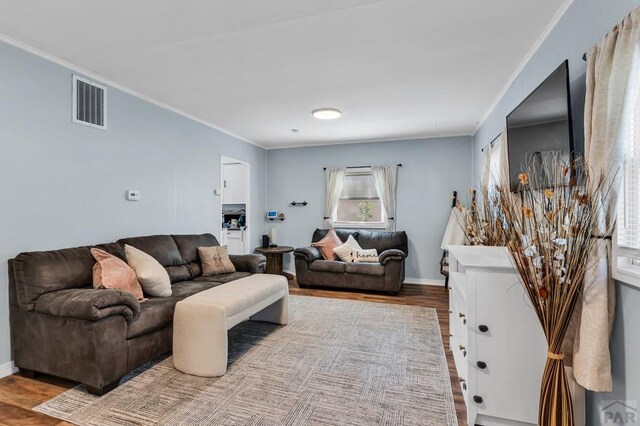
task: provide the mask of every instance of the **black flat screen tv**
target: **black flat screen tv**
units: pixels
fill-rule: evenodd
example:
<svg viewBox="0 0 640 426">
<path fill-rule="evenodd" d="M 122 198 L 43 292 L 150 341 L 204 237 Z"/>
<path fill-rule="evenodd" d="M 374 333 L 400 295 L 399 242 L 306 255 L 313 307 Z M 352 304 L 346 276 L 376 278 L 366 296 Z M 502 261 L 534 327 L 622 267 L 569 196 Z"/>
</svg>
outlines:
<svg viewBox="0 0 640 426">
<path fill-rule="evenodd" d="M 507 116 L 507 140 L 510 189 L 515 190 L 518 186 L 518 176 L 525 166 L 537 168 L 547 164 L 551 158 L 570 159 L 574 150 L 571 110 L 568 61 L 565 61 L 554 71 L 518 106 Z"/>
</svg>

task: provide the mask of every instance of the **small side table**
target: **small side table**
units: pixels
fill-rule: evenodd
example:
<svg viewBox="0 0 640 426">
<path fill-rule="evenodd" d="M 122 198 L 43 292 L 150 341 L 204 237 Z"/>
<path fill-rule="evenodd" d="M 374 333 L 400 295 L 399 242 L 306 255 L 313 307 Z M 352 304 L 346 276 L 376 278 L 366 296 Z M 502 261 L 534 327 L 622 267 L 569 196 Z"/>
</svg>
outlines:
<svg viewBox="0 0 640 426">
<path fill-rule="evenodd" d="M 283 268 L 283 257 L 284 253 L 292 252 L 294 249 L 293 247 L 285 246 L 277 246 L 275 247 L 262 248 L 260 247 L 256 248 L 256 251 L 265 255 L 267 259 L 266 270 L 265 272 L 269 274 L 282 275 L 289 279 L 293 278 L 292 274 L 284 273 Z"/>
</svg>

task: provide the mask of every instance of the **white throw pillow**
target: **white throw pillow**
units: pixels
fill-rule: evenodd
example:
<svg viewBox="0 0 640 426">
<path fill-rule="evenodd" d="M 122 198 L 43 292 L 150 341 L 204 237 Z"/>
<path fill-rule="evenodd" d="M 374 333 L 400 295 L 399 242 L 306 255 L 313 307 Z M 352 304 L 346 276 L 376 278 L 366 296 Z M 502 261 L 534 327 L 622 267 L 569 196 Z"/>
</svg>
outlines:
<svg viewBox="0 0 640 426">
<path fill-rule="evenodd" d="M 353 262 L 353 257 L 352 252 L 355 250 L 362 250 L 361 246 L 358 243 L 352 235 L 350 235 L 345 243 L 333 249 L 333 251 L 342 261 L 350 263 Z"/>
<path fill-rule="evenodd" d="M 172 295 L 171 282 L 168 274 L 164 267 L 155 259 L 148 254 L 132 246 L 125 245 L 125 253 L 129 266 L 134 270 L 141 285 L 145 293 L 151 296 L 167 297 Z"/>
<path fill-rule="evenodd" d="M 363 250 L 354 250 L 353 253 L 354 262 L 368 262 L 379 263 L 379 257 L 376 249 L 367 249 Z"/>
</svg>

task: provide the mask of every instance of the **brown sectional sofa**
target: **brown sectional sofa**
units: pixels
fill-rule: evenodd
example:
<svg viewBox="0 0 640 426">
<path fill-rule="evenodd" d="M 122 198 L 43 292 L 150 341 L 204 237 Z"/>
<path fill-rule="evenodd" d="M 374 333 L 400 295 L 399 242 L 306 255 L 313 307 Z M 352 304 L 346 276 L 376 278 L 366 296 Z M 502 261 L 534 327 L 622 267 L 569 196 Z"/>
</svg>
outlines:
<svg viewBox="0 0 640 426">
<path fill-rule="evenodd" d="M 300 286 L 315 286 L 378 291 L 389 293 L 399 293 L 405 278 L 405 259 L 408 255 L 408 241 L 406 232 L 402 231 L 395 232 L 341 229 L 335 229 L 336 233 L 343 243 L 351 234 L 363 249 L 376 249 L 379 255 L 379 263 L 346 263 L 338 260 L 334 261 L 324 260 L 320 250 L 313 246 L 295 249 L 294 254 L 295 258 L 296 278 Z M 322 239 L 328 231 L 327 229 L 316 229 L 312 237 L 312 242 L 316 242 Z"/>
<path fill-rule="evenodd" d="M 94 245 L 125 260 L 124 243 L 133 246 L 151 255 L 167 270 L 172 283 L 172 297 L 152 297 L 140 304 L 131 293 L 116 290 L 92 288 L 92 269 L 95 262 L 88 246 L 50 251 L 22 253 L 9 261 L 9 290 L 12 355 L 15 364 L 24 374 L 45 373 L 84 383 L 90 392 L 102 394 L 114 388 L 124 375 L 141 365 L 172 349 L 172 314 L 177 302 L 193 294 L 264 270 L 266 259 L 261 255 L 230 256 L 237 271 L 233 273 L 203 278 L 196 247 L 220 245 L 212 234 L 196 235 L 160 235 L 122 239 L 115 243 Z"/>
</svg>

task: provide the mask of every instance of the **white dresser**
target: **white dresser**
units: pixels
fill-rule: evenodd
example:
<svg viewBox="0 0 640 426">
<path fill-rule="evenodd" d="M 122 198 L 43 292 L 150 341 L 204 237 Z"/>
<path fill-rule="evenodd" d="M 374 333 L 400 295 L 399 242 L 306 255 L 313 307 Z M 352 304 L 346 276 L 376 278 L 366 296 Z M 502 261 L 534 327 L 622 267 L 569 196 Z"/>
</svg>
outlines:
<svg viewBox="0 0 640 426">
<path fill-rule="evenodd" d="M 541 327 L 515 272 L 506 249 L 501 247 L 450 246 L 449 250 L 450 322 L 450 342 L 467 409 L 468 425 L 537 425 L 540 382 L 546 358 L 546 344 Z"/>
</svg>

